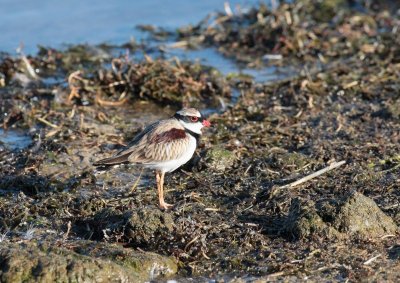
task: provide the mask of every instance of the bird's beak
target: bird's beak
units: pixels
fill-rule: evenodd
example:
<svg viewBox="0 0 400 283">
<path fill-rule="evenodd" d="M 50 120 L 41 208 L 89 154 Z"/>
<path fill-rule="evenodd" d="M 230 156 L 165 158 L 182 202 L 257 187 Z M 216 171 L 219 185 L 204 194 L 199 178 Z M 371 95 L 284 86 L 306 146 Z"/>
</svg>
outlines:
<svg viewBox="0 0 400 283">
<path fill-rule="evenodd" d="M 210 127 L 211 125 L 211 124 L 208 120 L 204 119 L 202 122 L 202 125 L 206 127 Z"/>
</svg>

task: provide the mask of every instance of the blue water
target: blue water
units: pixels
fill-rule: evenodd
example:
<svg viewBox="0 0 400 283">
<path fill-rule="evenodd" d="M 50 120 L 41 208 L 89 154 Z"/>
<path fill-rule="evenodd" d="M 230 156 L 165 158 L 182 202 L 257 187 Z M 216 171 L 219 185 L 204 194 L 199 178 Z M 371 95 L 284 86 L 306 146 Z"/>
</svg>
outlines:
<svg viewBox="0 0 400 283">
<path fill-rule="evenodd" d="M 139 39 L 143 35 L 134 28 L 140 24 L 148 24 L 173 29 L 185 25 L 197 23 L 209 13 L 217 11 L 223 11 L 225 0 L 201 0 L 197 1 L 181 0 L 72 0 L 61 1 L 49 0 L 0 0 L 0 32 L 1 36 L 0 51 L 14 53 L 16 48 L 23 42 L 25 53 L 31 54 L 37 52 L 37 45 L 58 48 L 65 44 L 79 44 L 84 43 L 93 44 L 106 43 L 120 44 L 128 42 L 132 38 Z M 258 0 L 230 0 L 230 6 L 234 12 L 237 4 L 245 9 L 264 1 Z"/>
<path fill-rule="evenodd" d="M 227 75 L 231 73 L 240 73 L 250 75 L 257 82 L 261 82 L 266 83 L 284 79 L 297 73 L 299 71 L 295 68 L 290 66 L 281 67 L 273 66 L 264 67 L 266 68 L 256 69 L 248 68 L 238 65 L 235 61 L 223 56 L 214 48 L 203 48 L 195 50 L 171 49 L 167 49 L 167 57 L 171 57 L 175 56 L 180 58 L 199 62 L 205 65 L 210 65 L 216 67 L 222 74 Z"/>
<path fill-rule="evenodd" d="M 0 150 L 3 146 L 10 150 L 22 149 L 27 147 L 28 146 L 32 143 L 32 141 L 31 137 L 21 130 L 15 130 L 13 129 L 5 131 L 2 129 L 0 129 Z"/>
<path fill-rule="evenodd" d="M 191 24 L 195 24 L 211 13 L 224 10 L 224 0 L 201 0 L 197 1 L 181 0 L 118 0 L 114 1 L 102 0 L 69 0 L 65 1 L 43 0 L 0 0 L 0 50 L 13 54 L 18 46 L 23 42 L 24 52 L 28 54 L 35 54 L 39 45 L 56 48 L 62 47 L 66 44 L 97 44 L 101 43 L 120 44 L 128 42 L 133 39 L 139 42 L 148 35 L 136 29 L 136 25 L 151 25 L 168 29 L 174 29 Z M 189 51 L 169 48 L 167 52 L 167 57 L 177 56 L 182 59 L 198 60 L 204 64 L 214 66 L 224 74 L 235 73 L 244 73 L 253 76 L 256 81 L 266 82 L 284 78 L 294 72 L 287 68 L 268 67 L 261 70 L 243 69 L 233 61 L 222 56 L 214 49 L 210 48 Z M 229 4 L 234 14 L 239 7 L 242 12 L 261 3 L 269 3 L 270 0 L 229 0 Z"/>
</svg>

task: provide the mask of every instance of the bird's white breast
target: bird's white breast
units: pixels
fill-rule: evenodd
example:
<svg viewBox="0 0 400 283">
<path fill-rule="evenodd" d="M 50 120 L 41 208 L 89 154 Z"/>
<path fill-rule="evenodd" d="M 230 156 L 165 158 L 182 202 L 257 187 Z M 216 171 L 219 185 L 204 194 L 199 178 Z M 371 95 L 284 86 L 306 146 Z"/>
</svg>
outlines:
<svg viewBox="0 0 400 283">
<path fill-rule="evenodd" d="M 190 140 L 189 145 L 187 149 L 183 154 L 182 156 L 177 159 L 172 159 L 174 160 L 160 162 L 146 165 L 146 167 L 158 170 L 164 172 L 171 172 L 175 170 L 189 161 L 192 157 L 195 151 L 197 146 L 197 142 L 195 138 L 193 136 L 189 135 Z"/>
</svg>

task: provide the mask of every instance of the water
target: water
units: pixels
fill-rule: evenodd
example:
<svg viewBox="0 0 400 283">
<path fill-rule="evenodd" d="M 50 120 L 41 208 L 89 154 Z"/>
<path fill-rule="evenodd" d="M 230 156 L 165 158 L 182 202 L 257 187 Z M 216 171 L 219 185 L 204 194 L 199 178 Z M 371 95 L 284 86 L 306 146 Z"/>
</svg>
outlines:
<svg viewBox="0 0 400 283">
<path fill-rule="evenodd" d="M 29 146 L 32 142 L 32 141 L 31 137 L 21 130 L 13 130 L 15 129 L 5 131 L 2 129 L 0 129 L 0 148 L 3 146 L 10 150 L 14 150 L 23 149 Z"/>
<path fill-rule="evenodd" d="M 258 69 L 253 69 L 240 66 L 234 61 L 223 56 L 214 48 L 204 48 L 195 50 L 171 49 L 167 49 L 167 56 L 171 57 L 175 56 L 180 58 L 189 60 L 194 61 L 198 60 L 205 65 L 210 65 L 216 67 L 220 72 L 226 76 L 231 73 L 239 73 L 249 75 L 257 82 L 270 82 L 280 80 L 297 73 L 295 68 L 288 66 L 284 67 L 270 66 L 264 68 Z"/>
<path fill-rule="evenodd" d="M 2 37 L 0 44 L 0 50 L 16 55 L 16 47 L 23 43 L 24 52 L 28 54 L 36 54 L 38 45 L 55 48 L 61 48 L 68 44 L 81 44 L 85 43 L 93 45 L 104 43 L 119 45 L 128 42 L 132 39 L 139 42 L 148 38 L 148 34 L 137 29 L 137 25 L 151 25 L 165 28 L 171 30 L 191 24 L 196 24 L 210 13 L 224 10 L 224 0 L 204 0 L 198 1 L 176 0 L 149 0 L 145 1 L 133 0 L 118 0 L 114 1 L 100 0 L 72 0 L 64 1 L 42 0 L 35 1 L 29 0 L 0 0 L 0 33 Z M 232 73 L 241 73 L 251 75 L 257 82 L 265 82 L 277 80 L 287 77 L 296 71 L 286 67 L 284 68 L 270 67 L 259 70 L 240 67 L 233 61 L 224 57 L 213 48 L 207 48 L 196 50 L 187 50 L 167 48 L 167 58 L 176 56 L 182 59 L 198 60 L 202 63 L 216 67 L 225 75 Z M 244 11 L 261 3 L 269 4 L 271 0 L 229 0 L 229 4 L 234 13 L 239 8 Z M 157 45 L 157 42 L 147 42 L 152 46 Z"/>
<path fill-rule="evenodd" d="M 127 43 L 132 37 L 139 39 L 144 35 L 134 28 L 140 24 L 148 24 L 173 29 L 190 24 L 194 24 L 198 22 L 211 12 L 218 11 L 223 11 L 225 0 L 203 0 L 199 1 L 177 0 L 118 0 L 114 1 L 102 0 L 69 0 L 65 1 L 43 0 L 34 1 L 30 0 L 0 0 L 0 33 L 2 38 L 0 44 L 0 51 L 14 53 L 16 48 L 23 42 L 25 53 L 32 54 L 37 51 L 37 45 L 59 48 L 64 44 L 79 44 L 84 43 L 97 44 L 106 42 L 116 44 Z M 230 5 L 234 11 L 237 4 L 244 8 L 256 5 L 263 1 L 255 0 L 230 0 Z"/>
</svg>

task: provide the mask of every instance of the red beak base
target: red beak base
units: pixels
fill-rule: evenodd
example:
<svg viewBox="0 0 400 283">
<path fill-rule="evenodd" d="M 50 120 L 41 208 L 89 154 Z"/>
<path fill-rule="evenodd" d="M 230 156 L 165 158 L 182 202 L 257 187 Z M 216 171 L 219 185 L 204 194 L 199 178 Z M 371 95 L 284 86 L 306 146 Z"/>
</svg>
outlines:
<svg viewBox="0 0 400 283">
<path fill-rule="evenodd" d="M 211 125 L 211 123 L 207 120 L 204 119 L 202 122 L 202 125 L 206 127 L 210 127 Z"/>
</svg>

